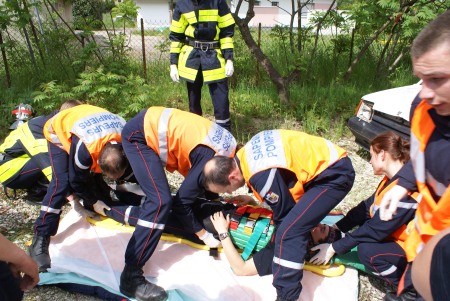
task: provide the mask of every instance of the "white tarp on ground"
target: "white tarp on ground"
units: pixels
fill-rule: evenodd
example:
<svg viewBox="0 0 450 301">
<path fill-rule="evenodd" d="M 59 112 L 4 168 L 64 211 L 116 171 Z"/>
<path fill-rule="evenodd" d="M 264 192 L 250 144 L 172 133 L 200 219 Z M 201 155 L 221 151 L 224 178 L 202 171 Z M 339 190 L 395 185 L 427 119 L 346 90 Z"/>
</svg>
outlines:
<svg viewBox="0 0 450 301">
<path fill-rule="evenodd" d="M 158 245 L 155 252 L 144 268 L 144 273 L 148 280 L 157 284 L 169 291 L 170 300 L 180 300 L 180 296 L 185 300 L 207 301 L 212 300 L 220 301 L 237 300 L 241 301 L 276 300 L 276 293 L 272 283 L 272 276 L 234 276 L 223 253 L 216 259 L 210 256 L 208 251 L 199 250 L 183 244 L 161 241 Z M 58 234 L 52 238 L 50 246 L 50 255 L 52 259 L 52 267 L 48 272 L 57 273 L 74 273 L 84 280 L 91 279 L 113 292 L 118 292 L 120 275 L 124 265 L 124 252 L 132 233 L 113 230 L 94 226 L 71 210 L 63 219 L 60 224 Z M 356 301 L 358 296 L 358 272 L 351 268 L 347 268 L 345 273 L 338 277 L 323 277 L 305 270 L 302 282 L 303 288 L 300 299 L 304 301 L 319 300 L 335 300 Z"/>
</svg>

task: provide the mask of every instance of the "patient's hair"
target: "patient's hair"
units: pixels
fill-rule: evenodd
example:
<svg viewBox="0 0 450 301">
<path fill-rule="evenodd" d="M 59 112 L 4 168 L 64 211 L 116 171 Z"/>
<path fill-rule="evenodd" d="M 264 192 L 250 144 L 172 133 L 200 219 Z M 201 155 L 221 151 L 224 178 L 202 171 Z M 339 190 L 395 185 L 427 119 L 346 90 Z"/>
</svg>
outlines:
<svg viewBox="0 0 450 301">
<path fill-rule="evenodd" d="M 328 235 L 326 239 L 318 241 L 318 243 L 315 243 L 311 234 L 310 233 L 309 237 L 306 256 L 305 257 L 305 261 L 309 261 L 313 256 L 319 252 L 319 250 L 313 251 L 310 249 L 319 244 L 325 243 L 329 243 L 330 244 L 342 238 L 342 234 L 340 230 L 332 227 L 330 225 Z"/>
</svg>

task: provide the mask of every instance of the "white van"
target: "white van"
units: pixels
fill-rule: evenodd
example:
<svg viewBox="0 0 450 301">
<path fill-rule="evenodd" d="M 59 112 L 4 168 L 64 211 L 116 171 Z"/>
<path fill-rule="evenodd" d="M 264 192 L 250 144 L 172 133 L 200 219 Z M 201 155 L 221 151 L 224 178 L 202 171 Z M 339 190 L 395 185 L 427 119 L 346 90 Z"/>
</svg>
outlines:
<svg viewBox="0 0 450 301">
<path fill-rule="evenodd" d="M 363 96 L 356 110 L 355 116 L 349 119 L 348 126 L 355 137 L 355 142 L 367 150 L 370 148 L 370 141 L 379 134 L 388 131 L 393 131 L 405 138 L 409 139 L 410 133 L 410 124 L 409 120 L 411 104 L 421 90 L 421 81 L 415 84 L 376 92 Z"/>
</svg>

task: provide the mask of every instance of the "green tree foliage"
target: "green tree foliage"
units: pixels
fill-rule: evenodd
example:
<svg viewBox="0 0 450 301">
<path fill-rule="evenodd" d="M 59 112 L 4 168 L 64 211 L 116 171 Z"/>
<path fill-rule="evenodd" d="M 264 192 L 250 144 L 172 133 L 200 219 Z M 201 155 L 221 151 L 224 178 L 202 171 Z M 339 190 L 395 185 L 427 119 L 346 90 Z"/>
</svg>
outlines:
<svg viewBox="0 0 450 301">
<path fill-rule="evenodd" d="M 150 86 L 145 83 L 144 79 L 134 74 L 122 75 L 111 72 L 105 72 L 103 66 L 99 68 L 82 72 L 77 80 L 77 84 L 71 88 L 63 84 L 58 84 L 54 81 L 42 84 L 39 91 L 33 92 L 33 99 L 34 103 L 46 109 L 53 108 L 56 103 L 60 103 L 70 98 L 75 98 L 83 101 L 86 103 L 106 108 L 112 112 L 116 112 L 125 118 L 130 118 L 143 109 L 156 104 L 152 102 L 156 99 L 153 90 Z"/>
<path fill-rule="evenodd" d="M 79 29 L 89 27 L 95 29 L 100 29 L 102 25 L 101 20 L 102 22 L 102 15 L 106 8 L 105 2 L 102 0 L 73 0 L 73 8 L 74 26 Z"/>
<path fill-rule="evenodd" d="M 115 20 L 123 22 L 123 29 L 125 32 L 125 26 L 127 22 L 135 22 L 135 21 L 137 17 L 139 6 L 135 5 L 133 0 L 126 0 L 122 2 L 117 5 L 119 6 L 113 8 L 111 12 L 113 17 L 117 19 Z"/>
</svg>

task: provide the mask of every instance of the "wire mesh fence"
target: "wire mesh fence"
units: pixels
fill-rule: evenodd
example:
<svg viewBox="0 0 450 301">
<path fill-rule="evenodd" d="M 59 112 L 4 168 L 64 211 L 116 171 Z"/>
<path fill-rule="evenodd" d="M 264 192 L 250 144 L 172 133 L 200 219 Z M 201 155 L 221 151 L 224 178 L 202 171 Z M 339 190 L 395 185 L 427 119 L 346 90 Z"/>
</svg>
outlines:
<svg viewBox="0 0 450 301">
<path fill-rule="evenodd" d="M 101 30 L 84 31 L 72 29 L 68 24 L 57 22 L 51 22 L 45 23 L 41 26 L 37 26 L 33 23 L 20 29 L 9 27 L 0 31 L 0 49 L 2 55 L 0 61 L 0 78 L 4 79 L 1 85 L 12 86 L 23 78 L 24 73 L 31 79 L 34 75 L 46 73 L 54 67 L 54 72 L 50 72 L 49 76 L 53 75 L 55 80 L 71 74 L 75 74 L 86 65 L 86 60 L 97 60 L 104 64 L 126 60 L 132 60 L 139 70 L 141 75 L 147 79 L 147 67 L 152 64 L 169 64 L 169 52 L 170 48 L 169 33 L 170 24 L 152 21 L 152 27 L 145 26 L 142 19 L 133 27 L 104 26 Z M 267 27 L 252 28 L 252 33 L 256 42 L 262 44 L 273 31 Z M 249 51 L 240 37 L 239 32 L 236 28 L 235 39 L 235 51 L 242 54 Z"/>
</svg>

